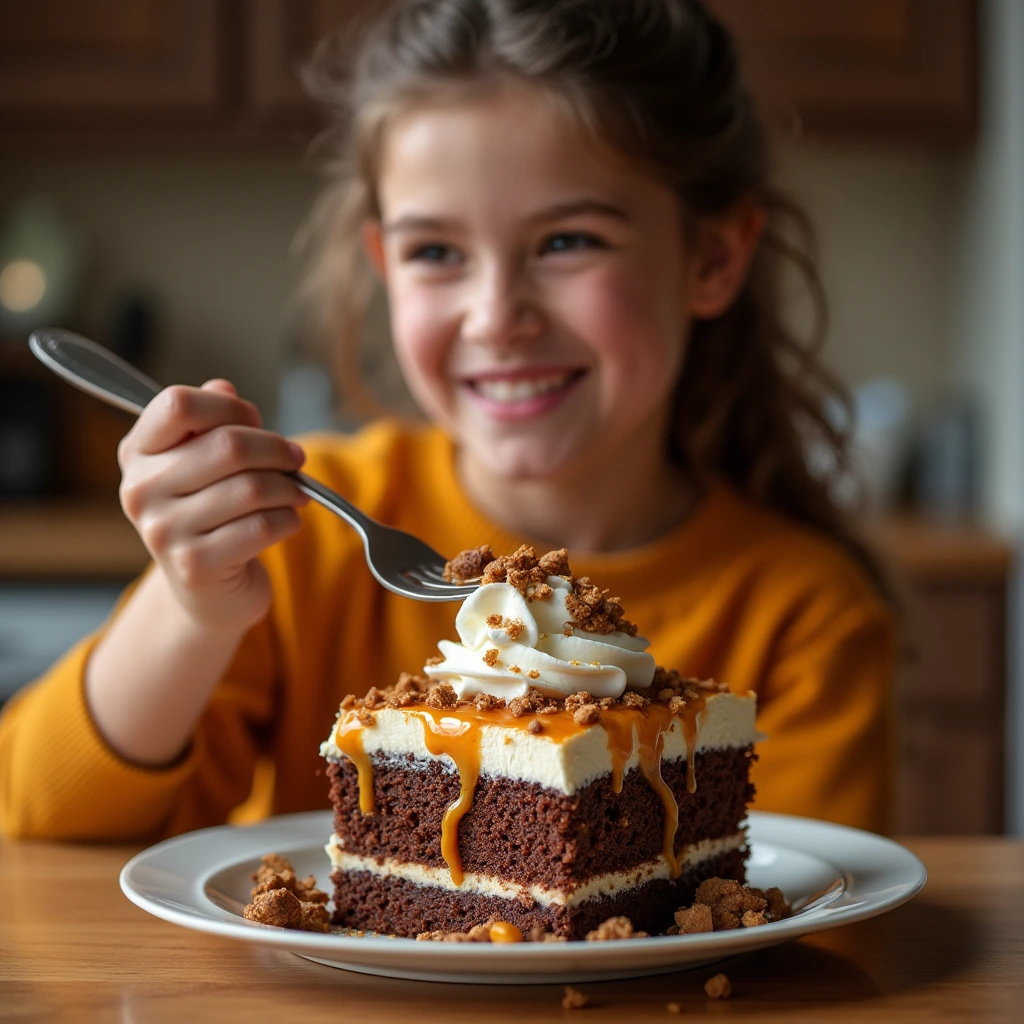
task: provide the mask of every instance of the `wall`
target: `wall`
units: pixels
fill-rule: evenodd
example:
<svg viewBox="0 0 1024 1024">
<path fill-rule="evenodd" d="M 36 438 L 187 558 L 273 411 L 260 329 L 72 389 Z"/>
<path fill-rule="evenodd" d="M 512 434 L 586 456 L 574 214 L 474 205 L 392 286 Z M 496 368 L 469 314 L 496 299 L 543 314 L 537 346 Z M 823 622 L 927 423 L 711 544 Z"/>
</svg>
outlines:
<svg viewBox="0 0 1024 1024">
<path fill-rule="evenodd" d="M 275 374 L 288 337 L 293 312 L 289 304 L 296 268 L 289 262 L 289 247 L 296 228 L 308 211 L 316 182 L 315 172 L 295 154 L 204 158 L 153 156 L 118 158 L 70 158 L 32 157 L 0 162 L 0 206 L 31 193 L 49 193 L 87 240 L 91 257 L 81 299 L 80 326 L 102 343 L 113 305 L 123 289 L 148 288 L 159 302 L 161 354 L 151 371 L 161 382 L 182 381 L 196 384 L 217 374 L 233 378 L 243 393 L 267 409 L 273 400 Z"/>
<path fill-rule="evenodd" d="M 918 407 L 926 407 L 958 386 L 948 373 L 952 334 L 950 323 L 955 223 L 966 153 L 845 146 L 806 145 L 780 153 L 780 180 L 807 205 L 820 235 L 822 277 L 830 303 L 830 328 L 826 351 L 830 362 L 852 386 L 879 374 L 893 374 L 903 381 Z"/>
<path fill-rule="evenodd" d="M 31 192 L 49 192 L 90 241 L 92 260 L 82 302 L 81 326 L 102 341 L 111 306 L 122 289 L 145 286 L 159 298 L 162 354 L 152 370 L 159 380 L 197 383 L 214 374 L 232 377 L 247 396 L 269 409 L 294 313 L 288 302 L 298 269 L 289 259 L 289 243 L 310 206 L 316 185 L 316 172 L 297 155 L 196 157 L 152 156 L 123 159 L 33 157 L 0 163 L 0 195 L 6 203 Z M 963 154 L 807 146 L 781 154 L 781 177 L 808 205 L 820 228 L 823 276 L 833 304 L 828 359 L 854 384 L 882 372 L 901 376 L 918 402 L 927 403 L 947 387 L 950 333 L 951 218 L 963 176 Z"/>
<path fill-rule="evenodd" d="M 956 325 L 952 373 L 968 383 L 982 412 L 988 465 L 983 476 L 982 511 L 991 524 L 1018 541 L 1024 534 L 1024 257 L 1024 7 L 1018 0 L 987 0 L 983 7 L 981 50 L 983 116 L 975 159 L 965 168 L 963 200 L 957 232 Z M 1018 567 L 1014 577 L 1008 626 L 1010 671 L 1007 734 L 1009 758 L 1008 785 L 1008 829 L 1024 836 L 1024 575 Z"/>
<path fill-rule="evenodd" d="M 964 168 L 963 199 L 955 234 L 958 255 L 955 302 L 956 320 L 952 372 L 967 383 L 984 409 L 985 432 L 991 443 L 982 501 L 988 519 L 1010 531 L 1024 526 L 1024 460 L 1020 457 L 1024 436 L 1024 222 L 1024 59 L 1024 5 L 1017 0 L 989 0 L 985 7 L 982 71 L 983 116 L 975 158 Z"/>
</svg>

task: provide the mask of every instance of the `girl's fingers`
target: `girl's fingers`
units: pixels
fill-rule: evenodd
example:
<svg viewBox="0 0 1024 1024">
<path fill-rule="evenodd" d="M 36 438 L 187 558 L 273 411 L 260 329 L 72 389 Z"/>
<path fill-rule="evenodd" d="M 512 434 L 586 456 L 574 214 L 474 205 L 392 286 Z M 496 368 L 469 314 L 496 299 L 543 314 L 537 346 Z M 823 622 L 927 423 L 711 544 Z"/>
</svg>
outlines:
<svg viewBox="0 0 1024 1024">
<path fill-rule="evenodd" d="M 209 380 L 202 385 L 201 390 L 208 390 L 220 393 L 228 396 L 238 398 L 238 392 L 233 383 L 225 379 L 218 378 Z M 245 402 L 244 404 L 250 406 L 255 418 L 252 425 L 256 427 L 262 426 L 262 421 L 261 416 L 256 406 L 251 403 Z"/>
<path fill-rule="evenodd" d="M 278 471 L 257 470 L 240 473 L 215 483 L 189 496 L 172 500 L 174 507 L 173 526 L 174 538 L 166 537 L 165 543 L 210 533 L 226 524 L 257 512 L 283 508 L 302 508 L 310 501 L 296 486 L 293 480 Z"/>
<path fill-rule="evenodd" d="M 172 448 L 194 435 L 202 434 L 218 426 L 233 425 L 258 427 L 260 420 L 256 407 L 222 388 L 227 382 L 215 381 L 202 388 L 173 385 L 162 390 L 143 411 L 136 423 L 123 440 L 119 449 L 119 457 L 123 469 L 126 458 L 133 454 L 156 454 Z"/>
<path fill-rule="evenodd" d="M 169 557 L 173 571 L 186 587 L 195 588 L 213 582 L 220 582 L 225 571 L 233 571 L 257 557 L 264 549 L 297 532 L 302 522 L 295 508 L 271 508 L 255 512 L 227 523 L 172 551 Z"/>
<path fill-rule="evenodd" d="M 279 435 L 248 426 L 221 426 L 182 443 L 171 450 L 145 459 L 137 473 L 127 474 L 122 487 L 122 500 L 132 501 L 133 497 L 145 502 L 169 496 L 183 496 L 193 494 L 241 472 L 268 470 L 290 472 L 299 468 L 304 460 L 301 448 Z"/>
<path fill-rule="evenodd" d="M 225 379 L 219 378 L 215 378 L 205 382 L 201 387 L 202 390 L 211 390 L 218 391 L 225 394 L 237 397 L 238 393 L 233 383 Z"/>
</svg>

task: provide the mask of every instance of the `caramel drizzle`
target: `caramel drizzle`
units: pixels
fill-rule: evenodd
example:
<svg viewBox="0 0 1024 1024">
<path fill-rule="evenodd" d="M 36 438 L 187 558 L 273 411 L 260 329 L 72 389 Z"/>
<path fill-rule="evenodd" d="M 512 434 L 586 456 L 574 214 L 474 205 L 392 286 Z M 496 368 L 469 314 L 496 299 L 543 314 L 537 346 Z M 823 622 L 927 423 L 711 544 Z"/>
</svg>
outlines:
<svg viewBox="0 0 1024 1024">
<path fill-rule="evenodd" d="M 479 774 L 480 760 L 479 752 L 481 732 L 479 724 L 458 717 L 448 712 L 437 712 L 423 707 L 423 732 L 425 745 L 433 756 L 447 755 L 454 761 L 460 777 L 460 796 L 448 805 L 442 819 L 441 849 L 442 855 L 449 868 L 453 885 L 462 886 L 464 874 L 458 839 L 458 825 L 472 805 Z"/>
<path fill-rule="evenodd" d="M 625 766 L 636 749 L 639 769 L 662 803 L 664 812 L 663 853 L 673 879 L 681 874 L 681 864 L 674 848 L 679 816 L 677 800 L 660 773 L 665 736 L 678 716 L 687 748 L 687 792 L 696 792 L 694 764 L 700 714 L 705 710 L 706 697 L 702 694 L 695 700 L 688 701 L 681 714 L 674 715 L 665 704 L 651 703 L 642 709 L 620 707 L 603 709 L 600 726 L 604 728 L 612 764 L 612 790 L 621 793 Z M 462 885 L 464 874 L 458 840 L 458 825 L 472 805 L 479 775 L 481 726 L 487 725 L 526 730 L 534 716 L 514 716 L 505 708 L 482 712 L 472 707 L 437 710 L 420 704 L 413 712 L 421 717 L 425 745 L 432 756 L 450 756 L 460 775 L 460 795 L 447 806 L 442 821 L 441 851 L 456 886 Z M 357 767 L 361 812 L 374 814 L 373 766 L 363 747 L 361 736 L 364 727 L 354 712 L 340 719 L 335 731 L 335 744 Z M 571 716 L 540 716 L 544 726 L 543 737 L 553 742 L 563 742 L 587 729 L 574 721 Z"/>
<path fill-rule="evenodd" d="M 635 726 L 643 722 L 638 711 L 624 711 L 613 715 L 606 712 L 602 714 L 601 723 L 606 732 L 608 749 L 612 763 L 612 790 L 617 795 L 621 793 L 623 783 L 624 767 L 634 751 Z"/>
<path fill-rule="evenodd" d="M 675 838 L 678 827 L 679 809 L 675 795 L 660 775 L 665 733 L 671 728 L 674 716 L 666 705 L 653 703 L 642 710 L 621 708 L 604 710 L 601 722 L 606 731 L 608 748 L 612 763 L 612 790 L 617 795 L 622 790 L 624 767 L 637 747 L 639 767 L 648 783 L 661 800 L 664 812 L 663 855 L 670 868 L 671 878 L 679 877 L 681 865 L 675 851 Z M 696 744 L 699 731 L 699 715 L 705 709 L 706 698 L 702 695 L 695 700 L 688 702 L 679 718 L 687 750 L 686 756 L 687 764 L 686 784 L 688 793 L 696 792 L 696 784 L 694 767 Z"/>
<path fill-rule="evenodd" d="M 355 714 L 349 714 L 339 719 L 334 732 L 334 744 L 356 765 L 359 796 L 360 811 L 364 814 L 371 815 L 375 813 L 373 782 L 374 776 L 372 762 L 364 750 L 362 739 L 363 725 Z"/>
<path fill-rule="evenodd" d="M 645 726 L 639 729 L 639 767 L 648 783 L 662 801 L 664 814 L 663 835 L 663 856 L 668 864 L 671 878 L 677 878 L 681 872 L 681 865 L 675 851 L 675 836 L 677 831 L 679 815 L 677 801 L 670 787 L 665 783 L 661 773 L 661 764 L 665 733 L 671 725 L 672 715 L 664 704 L 651 704 L 645 711 Z"/>
<path fill-rule="evenodd" d="M 699 731 L 699 715 L 704 712 L 706 700 L 702 695 L 697 702 L 688 703 L 685 714 L 680 717 L 684 740 L 686 744 L 687 775 L 686 780 L 687 792 L 693 794 L 696 790 L 695 767 L 695 754 Z"/>
</svg>

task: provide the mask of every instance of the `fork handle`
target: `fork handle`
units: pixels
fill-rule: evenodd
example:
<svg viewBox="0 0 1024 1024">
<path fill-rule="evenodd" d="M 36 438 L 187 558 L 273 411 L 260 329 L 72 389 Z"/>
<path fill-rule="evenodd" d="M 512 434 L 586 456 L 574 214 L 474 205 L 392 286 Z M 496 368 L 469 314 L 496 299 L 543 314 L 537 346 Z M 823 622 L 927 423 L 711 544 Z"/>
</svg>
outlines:
<svg viewBox="0 0 1024 1024">
<path fill-rule="evenodd" d="M 72 332 L 56 328 L 42 328 L 32 332 L 29 338 L 30 349 L 42 363 L 59 376 L 79 389 L 123 410 L 138 414 L 162 389 L 157 383 L 112 352 L 89 340 Z"/>
<path fill-rule="evenodd" d="M 367 541 L 367 529 L 378 524 L 359 509 L 351 504 L 339 494 L 313 478 L 303 473 L 296 471 L 286 474 L 294 479 L 299 490 L 315 501 L 343 518 L 358 532 L 365 545 Z"/>
<path fill-rule="evenodd" d="M 111 351 L 75 333 L 60 328 L 40 328 L 30 335 L 29 346 L 38 359 L 61 378 L 83 391 L 109 404 L 138 415 L 161 390 L 161 386 Z M 320 504 L 339 515 L 355 528 L 365 542 L 367 530 L 375 522 L 338 494 L 318 481 L 300 472 L 286 473 L 292 477 L 301 491 Z"/>
</svg>

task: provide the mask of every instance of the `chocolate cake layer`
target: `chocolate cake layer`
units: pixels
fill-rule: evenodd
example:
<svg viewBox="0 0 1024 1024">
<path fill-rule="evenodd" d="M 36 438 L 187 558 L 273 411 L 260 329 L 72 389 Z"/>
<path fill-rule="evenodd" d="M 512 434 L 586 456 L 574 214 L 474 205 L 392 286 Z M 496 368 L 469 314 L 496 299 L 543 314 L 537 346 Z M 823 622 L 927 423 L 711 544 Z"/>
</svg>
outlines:
<svg viewBox="0 0 1024 1024">
<path fill-rule="evenodd" d="M 639 770 L 627 772 L 620 794 L 614 794 L 608 775 L 569 796 L 531 782 L 484 776 L 478 782 L 472 807 L 459 824 L 459 846 L 464 870 L 559 890 L 594 876 L 627 870 L 657 858 L 663 851 L 664 806 Z M 414 762 L 410 754 L 374 762 L 375 814 L 365 815 L 360 811 L 356 768 L 348 761 L 328 764 L 336 833 L 348 853 L 444 868 L 440 845 L 441 821 L 447 805 L 459 796 L 459 775 L 442 761 Z M 680 809 L 675 849 L 737 833 L 754 790 L 748 779 L 752 753 L 750 747 L 701 750 L 695 759 L 696 792 L 687 793 L 685 760 L 662 762 L 661 775 L 674 793 Z"/>
<path fill-rule="evenodd" d="M 707 859 L 687 869 L 675 880 L 657 879 L 613 895 L 587 900 L 577 904 L 543 906 L 531 900 L 508 899 L 421 885 L 400 878 L 358 871 L 332 873 L 335 909 L 332 923 L 352 928 L 409 937 L 428 931 L 465 931 L 492 918 L 508 921 L 527 933 L 536 926 L 570 939 L 580 939 L 611 916 L 625 915 L 637 929 L 657 934 L 674 924 L 673 913 L 682 906 L 690 906 L 699 882 L 714 876 L 745 881 L 745 849 L 733 849 Z"/>
</svg>

